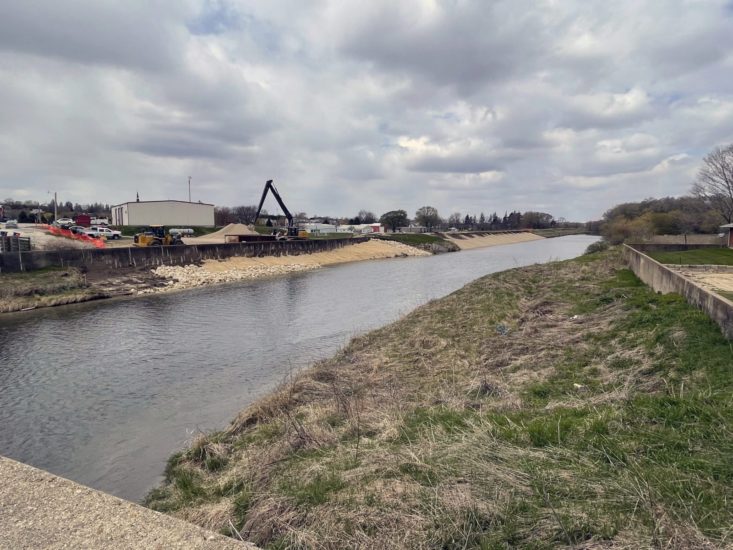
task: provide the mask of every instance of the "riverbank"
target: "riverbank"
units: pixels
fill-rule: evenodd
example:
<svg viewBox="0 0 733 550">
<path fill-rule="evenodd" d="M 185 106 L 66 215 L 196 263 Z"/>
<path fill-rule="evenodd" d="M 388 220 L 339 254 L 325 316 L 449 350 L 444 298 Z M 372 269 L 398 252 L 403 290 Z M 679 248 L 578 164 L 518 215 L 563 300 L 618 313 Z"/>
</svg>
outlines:
<svg viewBox="0 0 733 550">
<path fill-rule="evenodd" d="M 528 232 L 512 232 L 508 233 L 448 233 L 444 234 L 445 239 L 456 246 L 461 250 L 467 250 L 471 249 L 527 242 L 544 239 L 544 237 Z"/>
<path fill-rule="evenodd" d="M 161 266 L 155 269 L 135 268 L 100 270 L 87 274 L 76 268 L 52 268 L 17 274 L 0 274 L 0 313 L 5 313 L 84 302 L 122 296 L 132 296 L 180 290 L 207 285 L 277 276 L 295 272 L 311 270 L 340 263 L 411 256 L 430 256 L 429 252 L 397 242 L 372 240 L 324 252 L 308 254 L 256 257 L 233 257 L 222 261 L 208 260 L 198 265 L 176 266 Z"/>
<path fill-rule="evenodd" d="M 157 275 L 167 280 L 166 286 L 155 288 L 145 292 L 155 292 L 185 289 L 210 284 L 248 280 L 316 269 L 327 266 L 350 262 L 403 257 L 430 256 L 429 252 L 396 242 L 377 240 L 364 242 L 324 252 L 292 256 L 234 257 L 221 261 L 207 260 L 199 266 L 162 266 L 152 271 Z"/>
<path fill-rule="evenodd" d="M 7 274 L 0 275 L 0 313 L 4 313 L 83 302 L 108 297 L 105 293 L 97 289 L 90 287 L 82 273 L 76 269 L 62 269 L 47 269 L 29 273 Z"/>
<path fill-rule="evenodd" d="M 723 547 L 730 542 L 733 513 L 728 505 L 733 495 L 733 450 L 730 445 L 733 430 L 731 350 L 715 324 L 675 295 L 656 295 L 625 269 L 617 250 L 565 262 L 533 266 L 484 277 L 445 298 L 425 305 L 400 321 L 353 340 L 340 354 L 299 374 L 275 392 L 243 411 L 226 431 L 198 437 L 190 448 L 169 460 L 166 484 L 149 494 L 148 505 L 212 529 L 239 533 L 255 543 L 280 547 L 502 547 L 506 546 Z"/>
</svg>

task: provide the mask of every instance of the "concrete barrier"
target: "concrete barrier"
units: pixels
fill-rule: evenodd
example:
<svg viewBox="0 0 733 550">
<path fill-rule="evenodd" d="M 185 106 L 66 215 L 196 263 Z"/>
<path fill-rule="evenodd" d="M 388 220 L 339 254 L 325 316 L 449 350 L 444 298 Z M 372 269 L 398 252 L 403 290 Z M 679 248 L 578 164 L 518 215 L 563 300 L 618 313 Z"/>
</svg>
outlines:
<svg viewBox="0 0 733 550">
<path fill-rule="evenodd" d="M 733 339 L 733 302 L 708 290 L 677 272 L 656 261 L 635 248 L 637 245 L 623 245 L 623 256 L 629 267 L 642 281 L 656 291 L 664 294 L 673 292 L 680 294 L 691 304 L 702 310 L 714 321 L 719 325 L 726 338 Z"/>
<path fill-rule="evenodd" d="M 690 243 L 686 244 L 680 244 L 658 243 L 642 242 L 644 243 L 627 243 L 633 248 L 642 252 L 673 252 L 697 249 L 722 248 L 721 244 L 694 244 Z"/>
<path fill-rule="evenodd" d="M 100 548 L 112 550 L 153 549 L 257 550 L 256 546 L 216 534 L 180 520 L 139 506 L 21 463 L 0 456 L 0 548 L 7 549 L 45 548 L 54 549 L 93 549 Z"/>
<path fill-rule="evenodd" d="M 50 251 L 33 251 L 0 255 L 0 272 L 13 272 L 30 271 L 50 267 L 77 267 L 91 273 L 98 269 L 108 270 L 132 267 L 152 269 L 162 265 L 185 265 L 196 264 L 206 260 L 220 260 L 232 257 L 255 257 L 308 254 L 316 252 L 332 250 L 357 243 L 368 241 L 367 236 L 347 239 L 281 241 L 174 246 L 114 248 L 102 249 L 69 249 Z"/>
</svg>

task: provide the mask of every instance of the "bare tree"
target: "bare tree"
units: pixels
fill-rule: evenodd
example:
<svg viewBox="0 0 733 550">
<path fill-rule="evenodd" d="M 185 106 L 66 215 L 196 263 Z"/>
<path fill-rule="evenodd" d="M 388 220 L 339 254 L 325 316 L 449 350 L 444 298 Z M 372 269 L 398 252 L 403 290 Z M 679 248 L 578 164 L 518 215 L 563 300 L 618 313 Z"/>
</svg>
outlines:
<svg viewBox="0 0 733 550">
<path fill-rule="evenodd" d="M 733 144 L 723 147 L 717 147 L 703 159 L 703 165 L 698 174 L 697 180 L 694 184 L 692 190 L 694 195 L 704 199 L 716 210 L 720 213 L 727 223 L 733 223 Z"/>
<path fill-rule="evenodd" d="M 415 220 L 418 224 L 426 227 L 428 231 L 432 231 L 432 228 L 441 223 L 441 219 L 436 208 L 429 206 L 423 206 L 416 211 Z"/>
<path fill-rule="evenodd" d="M 357 216 L 360 224 L 366 224 L 373 223 L 377 221 L 375 214 L 369 211 L 364 210 L 360 210 Z"/>
</svg>

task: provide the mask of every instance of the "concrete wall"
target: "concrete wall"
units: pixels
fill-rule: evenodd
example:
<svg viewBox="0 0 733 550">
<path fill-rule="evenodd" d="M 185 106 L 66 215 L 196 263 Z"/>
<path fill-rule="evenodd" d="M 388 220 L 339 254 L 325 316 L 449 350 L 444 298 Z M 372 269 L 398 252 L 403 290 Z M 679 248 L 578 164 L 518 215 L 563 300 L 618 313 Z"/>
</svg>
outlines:
<svg viewBox="0 0 733 550">
<path fill-rule="evenodd" d="M 642 252 L 673 252 L 707 248 L 722 248 L 721 244 L 682 244 L 656 243 L 645 242 L 641 243 L 627 243 L 633 248 Z"/>
<path fill-rule="evenodd" d="M 54 251 L 34 251 L 17 253 L 0 254 L 0 272 L 11 272 L 30 271 L 47 267 L 78 267 L 90 272 L 131 267 L 154 268 L 161 265 L 184 265 L 193 264 L 209 259 L 222 259 L 238 256 L 248 257 L 263 256 L 298 255 L 331 250 L 369 240 L 365 237 L 348 239 L 285 241 L 220 244 L 207 244 L 180 246 L 169 246 L 138 248 L 80 249 L 69 249 Z"/>
<path fill-rule="evenodd" d="M 112 209 L 113 225 L 131 225 L 135 226 L 148 225 L 160 225 L 185 227 L 194 226 L 214 226 L 214 205 L 181 201 L 148 201 L 146 202 L 131 202 L 113 206 Z"/>
<path fill-rule="evenodd" d="M 691 304 L 702 310 L 721 327 L 723 334 L 729 339 L 733 339 L 733 302 L 709 291 L 689 279 L 656 261 L 628 245 L 623 245 L 623 256 L 632 271 L 646 284 L 656 291 L 664 294 L 673 292 L 680 294 Z"/>
<path fill-rule="evenodd" d="M 717 234 L 681 234 L 679 235 L 656 235 L 647 240 L 644 241 L 645 244 L 665 244 L 710 245 L 724 246 L 726 238 L 722 238 Z"/>
</svg>

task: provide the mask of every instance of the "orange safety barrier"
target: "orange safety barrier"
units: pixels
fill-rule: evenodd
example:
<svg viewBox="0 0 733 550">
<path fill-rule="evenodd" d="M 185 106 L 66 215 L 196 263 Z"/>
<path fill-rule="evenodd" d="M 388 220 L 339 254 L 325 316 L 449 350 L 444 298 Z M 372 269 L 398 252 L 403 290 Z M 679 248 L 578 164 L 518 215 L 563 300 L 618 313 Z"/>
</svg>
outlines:
<svg viewBox="0 0 733 550">
<path fill-rule="evenodd" d="M 94 245 L 97 248 L 102 249 L 106 247 L 105 241 L 101 238 L 94 238 L 84 234 L 76 234 L 69 230 L 54 226 L 44 225 L 46 226 L 40 226 L 54 235 L 90 243 Z"/>
</svg>

